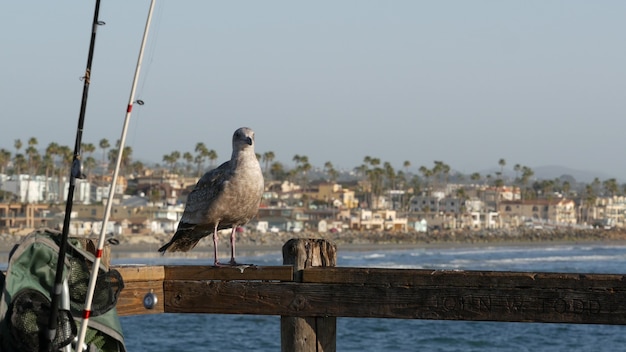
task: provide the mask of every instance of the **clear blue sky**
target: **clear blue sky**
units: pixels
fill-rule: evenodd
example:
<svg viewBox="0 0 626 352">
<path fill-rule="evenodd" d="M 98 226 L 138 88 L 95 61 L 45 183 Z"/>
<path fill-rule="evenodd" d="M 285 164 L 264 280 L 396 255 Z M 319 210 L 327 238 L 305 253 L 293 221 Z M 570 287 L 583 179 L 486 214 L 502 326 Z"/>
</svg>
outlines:
<svg viewBox="0 0 626 352">
<path fill-rule="evenodd" d="M 294 154 L 306 155 L 315 167 L 330 161 L 338 168 L 351 169 L 361 164 L 365 156 L 377 157 L 399 169 L 407 159 L 415 172 L 422 165 L 432 167 L 434 159 L 444 161 L 454 170 L 468 173 L 498 166 L 498 159 L 505 158 L 508 170 L 516 164 L 529 166 L 560 165 L 626 180 L 626 164 L 622 160 L 626 147 L 626 1 L 414 1 L 226 1 L 158 0 L 137 96 L 147 104 L 134 109 L 127 144 L 133 148 L 133 159 L 157 162 L 172 151 L 192 151 L 198 141 L 217 151 L 220 163 L 229 157 L 232 131 L 244 125 L 256 130 L 258 152 L 274 151 L 277 160 L 291 167 Z M 42 150 L 53 141 L 73 147 L 83 85 L 79 78 L 84 74 L 95 1 L 4 1 L 0 2 L 0 147 L 14 151 L 13 139 L 36 137 Z M 107 24 L 98 29 L 91 85 L 83 141 L 95 144 L 104 137 L 113 142 L 119 138 L 149 4 L 149 0 L 102 0 L 100 19 Z"/>
</svg>

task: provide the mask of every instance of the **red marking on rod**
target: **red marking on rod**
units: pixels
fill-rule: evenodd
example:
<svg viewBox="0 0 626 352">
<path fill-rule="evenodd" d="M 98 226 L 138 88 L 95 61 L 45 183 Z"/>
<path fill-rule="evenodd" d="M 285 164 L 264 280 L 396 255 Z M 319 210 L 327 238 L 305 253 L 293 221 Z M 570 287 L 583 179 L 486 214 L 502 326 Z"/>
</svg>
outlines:
<svg viewBox="0 0 626 352">
<path fill-rule="evenodd" d="M 132 109 L 133 105 L 131 104 L 129 104 L 127 108 L 127 111 L 128 113 L 132 111 Z"/>
<path fill-rule="evenodd" d="M 96 254 L 96 258 L 101 258 L 103 253 L 103 249 L 98 249 Z"/>
<path fill-rule="evenodd" d="M 84 310 L 83 313 L 83 319 L 89 319 L 90 315 L 91 315 L 91 311 L 89 310 Z"/>
</svg>

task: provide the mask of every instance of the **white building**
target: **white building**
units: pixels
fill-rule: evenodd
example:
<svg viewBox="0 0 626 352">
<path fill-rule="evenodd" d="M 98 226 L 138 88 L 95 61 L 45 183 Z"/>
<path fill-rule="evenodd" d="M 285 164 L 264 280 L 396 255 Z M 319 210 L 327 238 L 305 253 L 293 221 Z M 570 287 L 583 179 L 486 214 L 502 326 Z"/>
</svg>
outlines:
<svg viewBox="0 0 626 352">
<path fill-rule="evenodd" d="M 56 178 L 47 178 L 42 175 L 33 176 L 23 174 L 10 176 L 2 175 L 0 185 L 0 190 L 13 193 L 16 197 L 15 201 L 23 203 L 45 203 L 55 201 L 59 199 L 59 185 L 62 184 L 63 192 L 62 198 L 65 202 L 69 189 L 69 182 L 64 177 L 60 184 Z M 78 179 L 77 178 L 74 191 L 74 201 L 84 204 L 90 204 L 90 185 L 86 180 Z"/>
</svg>

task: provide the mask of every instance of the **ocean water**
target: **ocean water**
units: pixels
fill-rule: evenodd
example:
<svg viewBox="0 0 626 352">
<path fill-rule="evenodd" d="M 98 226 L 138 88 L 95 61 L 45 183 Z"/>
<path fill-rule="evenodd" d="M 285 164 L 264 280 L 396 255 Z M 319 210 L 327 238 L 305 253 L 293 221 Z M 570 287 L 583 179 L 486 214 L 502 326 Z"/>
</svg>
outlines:
<svg viewBox="0 0 626 352">
<path fill-rule="evenodd" d="M 601 325 L 517 323 L 446 321 L 390 319 L 373 319 L 337 318 L 337 351 L 569 351 L 626 351 L 626 327 Z M 585 244 L 575 245 L 512 246 L 453 248 L 417 248 L 400 250 L 344 251 L 338 252 L 338 266 L 395 268 L 563 272 L 600 273 L 626 273 L 626 246 Z M 173 351 L 280 351 L 280 318 L 275 316 L 176 314 L 121 317 L 128 350 L 160 352 Z M 240 259 L 244 262 L 252 262 L 258 265 L 282 265 L 281 253 L 275 252 Z M 151 265 L 171 263 L 207 265 L 207 259 L 159 259 L 148 260 Z"/>
</svg>

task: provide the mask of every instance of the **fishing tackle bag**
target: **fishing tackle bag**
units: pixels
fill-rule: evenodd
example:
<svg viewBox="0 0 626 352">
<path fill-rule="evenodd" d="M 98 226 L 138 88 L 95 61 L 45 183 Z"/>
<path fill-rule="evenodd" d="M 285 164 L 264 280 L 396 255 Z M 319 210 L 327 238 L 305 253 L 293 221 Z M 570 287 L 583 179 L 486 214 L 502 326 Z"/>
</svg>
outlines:
<svg viewBox="0 0 626 352">
<path fill-rule="evenodd" d="M 26 236 L 12 251 L 9 258 L 9 265 L 4 278 L 2 294 L 0 302 L 0 352 L 18 352 L 40 351 L 42 340 L 47 334 L 51 301 L 50 292 L 54 285 L 61 233 L 50 229 L 40 229 Z M 57 351 L 75 341 L 77 326 L 81 324 L 84 305 L 93 263 L 95 259 L 94 255 L 83 249 L 78 240 L 69 238 L 64 265 L 64 289 L 58 315 L 56 336 L 49 350 Z M 123 287 L 123 281 L 118 271 L 100 265 L 85 342 L 88 351 L 117 352 L 126 352 L 120 321 L 115 307 L 119 294 Z"/>
</svg>

